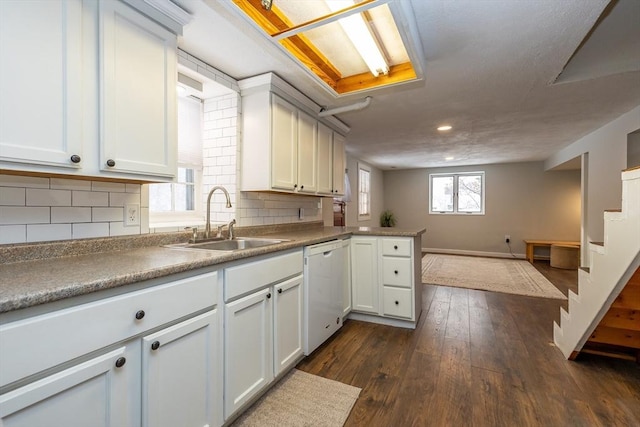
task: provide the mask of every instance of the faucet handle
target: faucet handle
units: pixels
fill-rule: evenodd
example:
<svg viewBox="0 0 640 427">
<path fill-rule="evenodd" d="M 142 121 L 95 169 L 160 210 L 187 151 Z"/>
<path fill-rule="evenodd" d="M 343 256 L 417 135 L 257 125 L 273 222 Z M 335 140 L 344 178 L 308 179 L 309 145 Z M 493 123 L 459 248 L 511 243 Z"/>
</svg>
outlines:
<svg viewBox="0 0 640 427">
<path fill-rule="evenodd" d="M 217 232 L 216 237 L 218 238 L 222 237 L 222 230 L 225 225 L 224 223 L 223 225 L 221 225 L 217 226 Z"/>
<path fill-rule="evenodd" d="M 234 231 L 233 227 L 236 223 L 236 221 L 237 220 L 233 219 L 228 223 L 229 237 L 228 235 L 229 240 L 232 240 L 234 237 Z"/>
<path fill-rule="evenodd" d="M 192 237 L 191 242 L 196 242 L 198 237 L 198 231 L 197 226 L 192 226 L 194 227 L 186 227 L 183 229 L 187 230 L 191 230 L 192 232 Z"/>
</svg>

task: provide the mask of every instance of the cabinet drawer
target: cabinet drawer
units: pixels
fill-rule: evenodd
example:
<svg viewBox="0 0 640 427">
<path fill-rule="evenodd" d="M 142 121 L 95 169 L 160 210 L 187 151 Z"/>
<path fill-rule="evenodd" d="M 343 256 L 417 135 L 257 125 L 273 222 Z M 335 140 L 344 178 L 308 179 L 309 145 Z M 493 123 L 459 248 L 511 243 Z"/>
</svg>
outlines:
<svg viewBox="0 0 640 427">
<path fill-rule="evenodd" d="M 412 263 L 410 258 L 382 257 L 383 285 L 389 285 L 405 287 L 409 288 L 412 287 Z"/>
<path fill-rule="evenodd" d="M 252 262 L 245 263 L 225 270 L 225 302 L 238 297 L 249 293 L 274 283 L 293 276 L 302 273 L 303 269 L 303 260 L 302 249 L 295 252 L 283 255 L 276 256 Z"/>
<path fill-rule="evenodd" d="M 215 305 L 217 292 L 217 272 L 212 272 L 150 288 L 73 307 L 6 324 L 0 326 L 0 341 L 5 349 L 12 350 L 0 352 L 0 387 L 114 343 L 123 340 L 197 311 Z M 144 311 L 144 316 L 140 312 L 139 319 L 135 317 L 139 311 Z"/>
<path fill-rule="evenodd" d="M 412 255 L 411 244 L 411 239 L 407 238 L 381 238 L 382 248 L 382 255 L 387 256 L 399 256 L 408 257 Z"/>
<path fill-rule="evenodd" d="M 383 286 L 383 315 L 412 319 L 413 315 L 412 294 L 412 289 L 405 289 Z"/>
</svg>

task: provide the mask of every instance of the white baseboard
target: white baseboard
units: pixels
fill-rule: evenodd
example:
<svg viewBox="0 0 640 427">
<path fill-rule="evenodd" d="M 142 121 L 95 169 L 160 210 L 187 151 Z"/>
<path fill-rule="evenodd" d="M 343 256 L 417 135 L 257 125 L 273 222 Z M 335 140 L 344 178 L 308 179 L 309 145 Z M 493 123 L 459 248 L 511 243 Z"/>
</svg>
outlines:
<svg viewBox="0 0 640 427">
<path fill-rule="evenodd" d="M 459 255 L 476 256 L 487 257 L 515 259 L 526 259 L 525 254 L 521 254 L 515 253 L 513 255 L 509 253 L 497 252 L 477 251 L 461 250 L 453 249 L 431 248 L 421 248 L 422 252 L 433 253 L 446 254 Z"/>
</svg>

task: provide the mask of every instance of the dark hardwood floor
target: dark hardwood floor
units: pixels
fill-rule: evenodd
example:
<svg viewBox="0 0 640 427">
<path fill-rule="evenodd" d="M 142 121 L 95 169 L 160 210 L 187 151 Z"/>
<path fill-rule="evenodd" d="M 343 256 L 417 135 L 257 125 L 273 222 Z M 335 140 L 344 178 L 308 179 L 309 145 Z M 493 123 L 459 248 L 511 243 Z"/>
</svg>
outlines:
<svg viewBox="0 0 640 427">
<path fill-rule="evenodd" d="M 640 426 L 640 366 L 634 362 L 582 354 L 577 361 L 567 361 L 553 344 L 552 323 L 559 318 L 561 301 L 423 284 L 423 313 L 415 331 L 349 320 L 337 334 L 297 366 L 300 370 L 363 388 L 345 426 Z M 577 272 L 554 269 L 544 262 L 536 262 L 535 267 L 566 294 L 568 289 L 577 290 Z"/>
</svg>

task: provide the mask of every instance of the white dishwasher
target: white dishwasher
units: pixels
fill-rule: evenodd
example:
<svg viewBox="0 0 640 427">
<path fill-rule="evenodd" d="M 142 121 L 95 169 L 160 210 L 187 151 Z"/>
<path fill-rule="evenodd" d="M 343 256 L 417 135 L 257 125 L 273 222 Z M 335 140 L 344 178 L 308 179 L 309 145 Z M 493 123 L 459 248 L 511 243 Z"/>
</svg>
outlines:
<svg viewBox="0 0 640 427">
<path fill-rule="evenodd" d="M 342 305 L 344 280 L 343 270 L 344 266 L 344 247 L 349 242 L 342 240 L 334 240 L 329 242 L 308 246 L 304 250 L 304 285 L 305 289 L 304 306 L 305 310 L 304 335 L 304 354 L 309 355 L 342 326 L 343 304 Z"/>
</svg>

